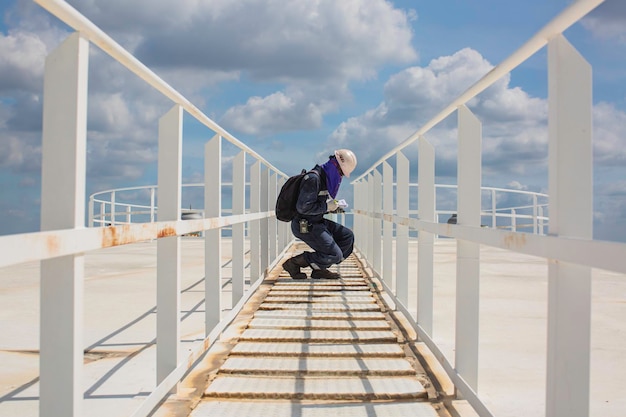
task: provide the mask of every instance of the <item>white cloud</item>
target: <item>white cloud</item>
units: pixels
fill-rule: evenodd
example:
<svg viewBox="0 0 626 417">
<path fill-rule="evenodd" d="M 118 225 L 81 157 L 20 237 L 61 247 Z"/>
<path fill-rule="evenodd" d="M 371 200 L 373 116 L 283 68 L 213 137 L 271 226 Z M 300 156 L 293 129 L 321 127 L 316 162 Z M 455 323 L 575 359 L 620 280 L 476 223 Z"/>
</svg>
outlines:
<svg viewBox="0 0 626 417">
<path fill-rule="evenodd" d="M 20 90 L 32 91 L 37 89 L 43 74 L 43 65 L 47 49 L 45 44 L 36 34 L 19 31 L 15 31 L 6 35 L 0 34 L 0 73 L 0 95 L 5 95 Z"/>
<path fill-rule="evenodd" d="M 322 122 L 322 110 L 315 104 L 297 100 L 280 92 L 264 97 L 250 97 L 245 105 L 236 106 L 228 110 L 220 122 L 225 126 L 233 126 L 237 131 L 254 135 L 261 135 L 278 131 L 287 131 L 319 128 Z"/>
<path fill-rule="evenodd" d="M 32 166 L 35 159 L 40 159 L 41 147 L 37 147 L 26 143 L 18 137 L 12 135 L 10 136 L 3 136 L 0 142 L 0 167 L 13 169 L 27 165 L 32 170 Z"/>
<path fill-rule="evenodd" d="M 622 0 L 607 0 L 602 4 L 586 18 L 582 20 L 582 25 L 596 37 L 603 40 L 614 39 L 626 45 L 626 3 Z"/>
<path fill-rule="evenodd" d="M 374 76 L 377 68 L 388 63 L 405 63 L 416 59 L 416 53 L 411 44 L 412 34 L 409 21 L 415 15 L 394 8 L 391 3 L 381 0 L 320 0 L 313 2 L 285 2 L 281 0 L 225 0 L 176 2 L 168 1 L 113 1 L 96 3 L 92 0 L 76 0 L 71 2 L 97 24 L 124 37 L 134 35 L 144 37 L 136 45 L 136 54 L 150 66 L 203 68 L 218 71 L 248 71 L 252 78 L 291 81 L 317 79 L 364 79 Z"/>
<path fill-rule="evenodd" d="M 376 108 L 343 123 L 331 135 L 329 142 L 356 149 L 363 154 L 363 168 L 369 167 L 376 159 L 406 139 L 459 95 L 494 67 L 476 51 L 466 47 L 452 55 L 434 59 L 426 67 L 412 67 L 391 76 L 385 87 L 384 101 Z M 517 173 L 530 169 L 529 162 L 536 163 L 547 142 L 545 136 L 547 104 L 544 99 L 531 97 L 519 88 L 510 86 L 510 76 L 506 75 L 467 104 L 483 123 L 485 138 L 483 142 L 485 151 L 483 158 L 487 164 L 486 170 L 498 168 Z M 453 174 L 456 157 L 456 117 L 453 115 L 425 135 L 436 148 L 438 164 L 447 167 L 442 171 Z M 503 151 L 518 163 L 512 164 L 508 158 L 502 159 Z"/>
<path fill-rule="evenodd" d="M 613 104 L 602 102 L 594 106 L 593 116 L 594 128 L 594 158 L 595 162 L 603 166 L 624 166 L 626 163 L 626 113 L 615 108 Z"/>
</svg>

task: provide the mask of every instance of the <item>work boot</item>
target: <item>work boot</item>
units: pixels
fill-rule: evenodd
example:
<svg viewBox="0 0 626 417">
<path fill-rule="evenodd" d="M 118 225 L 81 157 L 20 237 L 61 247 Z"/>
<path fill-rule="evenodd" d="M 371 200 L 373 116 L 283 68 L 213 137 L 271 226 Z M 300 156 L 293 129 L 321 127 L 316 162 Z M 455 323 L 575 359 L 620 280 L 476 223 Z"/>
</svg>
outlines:
<svg viewBox="0 0 626 417">
<path fill-rule="evenodd" d="M 311 278 L 316 279 L 339 279 L 341 278 L 340 274 L 333 272 L 332 272 L 327 269 L 313 269 L 312 273 L 311 274 Z"/>
<path fill-rule="evenodd" d="M 291 258 L 284 262 L 282 266 L 284 270 L 288 272 L 292 279 L 306 279 L 307 277 L 305 273 L 301 272 L 300 268 L 309 266 L 308 262 L 306 261 L 303 253 Z"/>
</svg>

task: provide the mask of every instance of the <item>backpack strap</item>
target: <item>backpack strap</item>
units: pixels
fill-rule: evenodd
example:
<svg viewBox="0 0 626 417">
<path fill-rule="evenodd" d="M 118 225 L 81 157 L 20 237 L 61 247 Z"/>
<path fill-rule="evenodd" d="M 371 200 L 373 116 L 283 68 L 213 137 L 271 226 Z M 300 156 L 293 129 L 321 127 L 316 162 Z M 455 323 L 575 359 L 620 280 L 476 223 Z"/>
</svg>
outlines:
<svg viewBox="0 0 626 417">
<path fill-rule="evenodd" d="M 318 172 L 317 171 L 313 169 L 307 172 L 303 168 L 302 173 L 303 174 L 308 173 L 306 174 L 313 173 L 319 177 L 320 176 Z M 318 192 L 318 196 L 326 195 L 330 195 L 329 194 L 328 190 L 321 190 Z"/>
</svg>

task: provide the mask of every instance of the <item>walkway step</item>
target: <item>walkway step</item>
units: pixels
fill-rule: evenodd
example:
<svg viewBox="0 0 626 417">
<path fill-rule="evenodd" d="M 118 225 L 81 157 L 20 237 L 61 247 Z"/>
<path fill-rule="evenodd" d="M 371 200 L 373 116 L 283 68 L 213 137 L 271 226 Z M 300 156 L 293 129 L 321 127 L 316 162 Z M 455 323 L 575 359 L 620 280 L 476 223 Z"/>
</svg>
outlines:
<svg viewBox="0 0 626 417">
<path fill-rule="evenodd" d="M 360 343 L 341 344 L 337 343 L 312 343 L 306 344 L 294 342 L 277 343 L 269 342 L 239 342 L 231 351 L 231 355 L 254 355 L 263 357 L 274 356 L 315 357 L 321 356 L 331 358 L 334 357 L 404 357 L 405 353 L 399 345 L 394 343 L 381 344 L 371 343 L 364 344 Z"/>
<path fill-rule="evenodd" d="M 289 278 L 285 277 L 277 278 L 275 285 L 306 285 L 318 287 L 329 286 L 335 286 L 339 285 L 344 286 L 361 286 L 366 285 L 366 281 L 362 278 L 347 278 L 336 280 L 313 280 L 309 279 L 305 280 L 296 280 Z"/>
<path fill-rule="evenodd" d="M 352 312 L 361 311 L 380 311 L 380 307 L 374 303 L 352 304 L 351 305 L 338 303 L 303 303 L 299 304 L 295 303 L 264 303 L 259 306 L 259 310 L 296 310 L 319 311 L 348 311 Z"/>
<path fill-rule="evenodd" d="M 346 295 L 322 296 L 311 295 L 307 296 L 283 296 L 270 294 L 265 298 L 264 303 L 349 303 L 351 304 L 356 303 L 371 303 L 375 300 L 370 296 L 348 296 Z"/>
<path fill-rule="evenodd" d="M 334 330 L 343 329 L 366 330 L 386 330 L 390 329 L 390 325 L 384 320 L 360 320 L 356 321 L 346 320 L 330 320 L 308 319 L 274 319 L 254 318 L 250 323 L 248 328 L 253 329 L 295 329 L 304 330 L 314 328 L 317 330 Z"/>
<path fill-rule="evenodd" d="M 315 375 L 338 376 L 400 376 L 415 375 L 415 371 L 406 359 L 350 358 L 301 358 L 231 357 L 219 368 L 222 373 L 238 374 L 287 375 L 311 376 Z"/>
<path fill-rule="evenodd" d="M 331 342 L 335 343 L 350 342 L 355 342 L 359 343 L 368 342 L 375 343 L 394 342 L 398 341 L 397 336 L 391 331 L 344 330 L 293 330 L 271 329 L 246 329 L 238 340 L 245 341 L 299 342 L 303 343 L 320 342 Z"/>
<path fill-rule="evenodd" d="M 412 401 L 408 402 L 394 403 L 385 402 L 381 403 L 351 404 L 347 403 L 341 404 L 317 404 L 295 403 L 284 401 L 265 402 L 259 401 L 242 402 L 222 401 L 204 401 L 192 412 L 191 417 L 293 417 L 327 417 L 331 416 L 344 417 L 439 417 L 438 413 L 430 403 Z"/>
<path fill-rule="evenodd" d="M 313 311 L 301 310 L 291 310 L 257 310 L 253 316 L 257 318 L 279 318 L 307 319 L 326 320 L 347 320 L 351 321 L 370 320 L 380 320 L 385 319 L 384 313 L 377 311 L 327 311 L 317 310 Z"/>
<path fill-rule="evenodd" d="M 351 290 L 333 291 L 310 289 L 297 289 L 295 290 L 291 289 L 289 290 L 271 290 L 268 295 L 270 297 L 291 297 L 295 296 L 302 297 L 350 297 L 368 297 L 371 299 L 373 296 L 367 291 Z"/>
<path fill-rule="evenodd" d="M 317 295 L 318 292 L 331 291 L 371 291 L 371 288 L 366 285 L 331 285 L 317 286 L 312 284 L 310 285 L 299 285 L 295 284 L 289 285 L 277 285 L 272 286 L 271 292 L 294 291 L 310 291 Z"/>
<path fill-rule="evenodd" d="M 217 377 L 209 386 L 204 394 L 213 398 L 247 398 L 317 400 L 398 400 L 427 398 L 427 392 L 420 382 L 414 377 L 307 377 L 303 378 L 295 377 L 273 377 L 270 384 L 265 377 L 249 376 L 231 376 L 227 375 Z"/>
</svg>

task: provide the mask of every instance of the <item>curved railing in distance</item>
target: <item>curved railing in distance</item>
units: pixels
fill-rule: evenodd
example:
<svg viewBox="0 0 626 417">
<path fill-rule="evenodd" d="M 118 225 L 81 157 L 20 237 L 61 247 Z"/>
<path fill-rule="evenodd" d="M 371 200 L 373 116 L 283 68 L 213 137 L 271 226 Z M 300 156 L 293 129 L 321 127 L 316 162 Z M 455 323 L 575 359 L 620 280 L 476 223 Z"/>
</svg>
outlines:
<svg viewBox="0 0 626 417">
<path fill-rule="evenodd" d="M 481 214 L 482 224 L 494 228 L 525 231 L 544 235 L 548 220 L 547 212 L 548 198 L 546 194 L 521 190 L 490 187 L 481 187 L 483 200 Z M 88 223 L 90 227 L 104 227 L 136 223 L 151 223 L 157 221 L 158 206 L 156 202 L 158 185 L 147 185 L 106 190 L 92 194 L 89 198 L 89 214 Z M 442 207 L 435 207 L 435 216 L 438 223 L 452 223 L 451 218 L 456 215 L 456 185 L 435 184 L 436 192 L 439 197 L 447 190 L 455 195 L 442 199 Z M 201 202 L 192 198 L 185 198 L 185 189 L 197 188 L 203 193 L 204 183 L 182 184 L 183 191 L 182 220 L 189 214 L 205 214 Z M 507 202 L 511 199 L 524 201 L 523 205 L 501 205 L 501 201 Z M 409 214 L 417 217 L 418 211 L 409 209 Z M 418 184 L 411 182 L 410 187 L 418 188 Z M 221 183 L 224 187 L 232 186 L 232 183 Z M 131 197 L 125 197 L 124 192 L 131 192 Z M 222 212 L 231 212 L 228 208 Z"/>
</svg>

